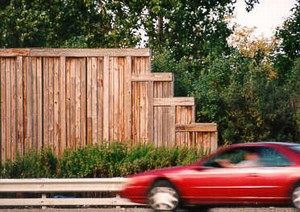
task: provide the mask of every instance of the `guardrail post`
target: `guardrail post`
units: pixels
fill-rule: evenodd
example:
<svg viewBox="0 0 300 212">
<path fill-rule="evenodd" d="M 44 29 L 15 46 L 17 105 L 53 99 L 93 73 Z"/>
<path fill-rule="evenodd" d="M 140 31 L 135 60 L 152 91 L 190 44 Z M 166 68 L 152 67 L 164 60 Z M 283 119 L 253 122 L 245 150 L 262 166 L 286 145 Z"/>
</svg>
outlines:
<svg viewBox="0 0 300 212">
<path fill-rule="evenodd" d="M 42 195 L 42 198 L 41 202 L 44 203 L 44 201 L 47 197 L 47 196 L 44 192 Z M 42 205 L 42 210 L 45 210 L 47 208 L 46 205 Z"/>
</svg>

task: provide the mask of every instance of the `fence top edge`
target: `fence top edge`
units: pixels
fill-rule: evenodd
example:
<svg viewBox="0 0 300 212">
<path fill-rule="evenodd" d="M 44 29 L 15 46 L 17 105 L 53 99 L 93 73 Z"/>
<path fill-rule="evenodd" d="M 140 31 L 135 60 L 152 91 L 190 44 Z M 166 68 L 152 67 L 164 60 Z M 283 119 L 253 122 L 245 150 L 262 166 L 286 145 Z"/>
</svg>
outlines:
<svg viewBox="0 0 300 212">
<path fill-rule="evenodd" d="M 62 56 L 69 57 L 80 57 L 113 56 L 118 56 L 122 57 L 129 56 L 143 57 L 147 57 L 151 56 L 151 50 L 147 48 L 11 48 L 5 49 L 1 48 L 0 51 L 0 57 L 10 57 L 23 56 L 54 57 L 58 57 Z"/>
</svg>

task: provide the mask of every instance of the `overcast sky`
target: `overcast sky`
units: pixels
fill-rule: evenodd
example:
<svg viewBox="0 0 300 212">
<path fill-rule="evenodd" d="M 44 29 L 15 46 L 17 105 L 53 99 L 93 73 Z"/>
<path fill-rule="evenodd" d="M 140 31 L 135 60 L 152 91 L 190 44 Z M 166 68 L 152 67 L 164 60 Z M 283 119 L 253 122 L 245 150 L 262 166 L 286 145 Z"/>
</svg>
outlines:
<svg viewBox="0 0 300 212">
<path fill-rule="evenodd" d="M 235 14 L 237 19 L 236 22 L 242 26 L 251 27 L 257 27 L 254 34 L 258 36 L 263 34 L 265 37 L 269 37 L 273 35 L 276 27 L 282 25 L 284 21 L 288 16 L 292 14 L 291 9 L 296 4 L 296 0 L 260 0 L 260 3 L 255 5 L 254 9 L 250 13 L 246 13 L 244 0 L 238 0 L 236 9 Z"/>
</svg>

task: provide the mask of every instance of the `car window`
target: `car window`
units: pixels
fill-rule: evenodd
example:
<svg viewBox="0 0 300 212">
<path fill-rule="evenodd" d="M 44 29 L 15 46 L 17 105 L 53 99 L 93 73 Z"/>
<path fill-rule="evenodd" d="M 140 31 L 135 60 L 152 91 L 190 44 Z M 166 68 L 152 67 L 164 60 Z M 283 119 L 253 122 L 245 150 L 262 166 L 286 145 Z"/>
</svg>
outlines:
<svg viewBox="0 0 300 212">
<path fill-rule="evenodd" d="M 255 152 L 258 154 L 259 158 L 259 163 L 261 166 L 268 167 L 282 167 L 289 166 L 291 165 L 291 161 L 290 161 L 282 154 L 271 148 L 267 147 L 255 147 L 251 146 L 253 147 L 241 147 L 228 150 L 217 155 L 203 163 L 204 166 L 211 167 L 221 167 L 218 161 L 223 160 L 225 160 L 224 159 L 229 161 L 233 164 L 241 164 L 241 162 L 245 160 L 245 153 L 250 151 Z"/>
<path fill-rule="evenodd" d="M 226 152 L 225 152 L 221 154 L 216 157 L 215 156 L 215 161 L 221 160 L 222 159 L 226 159 L 232 162 L 233 163 L 237 163 L 243 160 L 245 151 L 242 149 L 234 149 L 234 150 Z"/>
<path fill-rule="evenodd" d="M 292 145 L 294 146 L 290 146 L 290 148 L 298 152 L 299 154 L 300 152 L 300 145 Z"/>
<path fill-rule="evenodd" d="M 271 167 L 283 167 L 291 165 L 291 163 L 285 156 L 273 149 L 268 147 L 261 147 L 259 151 L 260 156 L 261 158 L 261 162 L 264 166 Z"/>
<path fill-rule="evenodd" d="M 220 160 L 224 160 L 224 159 L 229 161 L 233 164 L 237 164 L 244 160 L 245 156 L 245 153 L 249 150 L 246 148 L 235 148 L 221 153 L 206 161 L 203 165 L 209 167 L 221 167 L 219 163 L 217 162 Z"/>
</svg>

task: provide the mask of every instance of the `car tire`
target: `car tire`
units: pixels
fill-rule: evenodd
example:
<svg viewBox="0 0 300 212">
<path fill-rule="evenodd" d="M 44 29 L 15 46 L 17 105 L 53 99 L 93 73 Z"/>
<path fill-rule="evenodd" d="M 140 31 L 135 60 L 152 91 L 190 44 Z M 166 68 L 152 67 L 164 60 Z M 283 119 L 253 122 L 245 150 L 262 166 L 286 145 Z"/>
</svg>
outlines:
<svg viewBox="0 0 300 212">
<path fill-rule="evenodd" d="M 151 207 L 156 211 L 176 211 L 179 205 L 179 195 L 175 187 L 169 182 L 165 180 L 161 180 L 156 182 L 151 187 L 148 193 L 148 202 Z"/>
<path fill-rule="evenodd" d="M 300 184 L 297 184 L 294 188 L 292 194 L 292 202 L 293 206 L 299 210 L 300 210 Z"/>
</svg>

